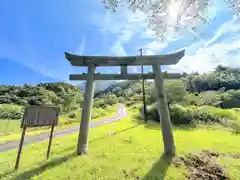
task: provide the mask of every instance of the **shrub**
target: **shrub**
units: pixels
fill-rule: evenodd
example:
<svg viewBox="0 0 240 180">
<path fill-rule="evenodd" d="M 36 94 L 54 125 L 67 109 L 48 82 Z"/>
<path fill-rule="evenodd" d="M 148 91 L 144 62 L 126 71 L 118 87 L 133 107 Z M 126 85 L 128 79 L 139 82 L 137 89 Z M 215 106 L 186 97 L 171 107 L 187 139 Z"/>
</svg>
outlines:
<svg viewBox="0 0 240 180">
<path fill-rule="evenodd" d="M 21 119 L 21 118 L 23 114 L 23 108 L 20 106 L 8 104 L 3 104 L 1 105 L 0 106 L 0 119 Z"/>
<path fill-rule="evenodd" d="M 93 108 L 92 113 L 92 118 L 95 119 L 96 119 L 105 115 L 106 111 L 105 113 L 104 109 L 100 108 Z"/>
<path fill-rule="evenodd" d="M 238 115 L 236 111 L 232 109 L 223 109 L 215 107 L 207 106 L 203 106 L 198 108 L 202 111 L 209 112 L 215 116 L 217 116 L 219 118 L 225 118 L 230 120 L 234 120 L 238 119 Z"/>
<path fill-rule="evenodd" d="M 70 113 L 68 116 L 68 118 L 75 119 L 76 118 L 76 114 L 74 113 Z"/>
<path fill-rule="evenodd" d="M 226 91 L 222 96 L 222 101 L 224 108 L 239 108 L 240 106 L 240 90 L 229 90 L 231 91 Z"/>
<path fill-rule="evenodd" d="M 202 123 L 202 122 L 206 123 L 215 122 L 219 122 L 221 121 L 221 117 L 215 116 L 216 115 L 210 112 L 203 111 L 199 108 L 195 106 L 189 106 L 185 107 L 181 105 L 177 104 L 174 104 L 170 106 L 170 114 L 171 120 L 174 125 L 184 125 L 198 123 Z M 149 108 L 148 113 L 148 118 L 150 118 L 154 120 L 159 122 L 160 120 L 160 119 L 157 114 L 157 109 L 153 106 Z"/>
<path fill-rule="evenodd" d="M 221 122 L 221 118 L 220 118 L 216 116 L 210 112 L 206 112 L 199 110 L 201 109 L 197 109 L 193 111 L 193 119 L 199 122 L 209 123 L 212 122 L 219 122 L 217 123 Z"/>
<path fill-rule="evenodd" d="M 187 124 L 191 124 L 191 123 L 193 119 L 194 114 L 192 110 L 188 108 L 184 108 L 183 106 L 177 104 L 173 104 L 175 105 L 170 106 L 170 115 L 172 123 L 176 125 Z"/>
<path fill-rule="evenodd" d="M 178 103 L 184 100 L 186 95 L 187 95 L 185 84 L 182 80 L 167 80 L 165 83 L 165 90 L 167 98 L 169 104 L 174 103 Z M 150 96 L 148 101 L 152 102 L 152 103 L 156 101 L 157 93 L 155 88 L 153 88 L 152 93 Z M 141 101 L 141 97 L 140 95 L 140 99 Z"/>
</svg>

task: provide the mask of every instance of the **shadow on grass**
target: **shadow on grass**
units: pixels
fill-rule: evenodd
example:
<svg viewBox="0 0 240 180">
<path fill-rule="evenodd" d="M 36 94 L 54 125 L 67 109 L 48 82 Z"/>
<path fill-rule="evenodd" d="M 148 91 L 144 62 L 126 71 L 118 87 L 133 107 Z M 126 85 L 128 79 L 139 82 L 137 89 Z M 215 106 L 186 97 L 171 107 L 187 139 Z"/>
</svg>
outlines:
<svg viewBox="0 0 240 180">
<path fill-rule="evenodd" d="M 2 174 L 0 174 L 0 179 L 2 179 L 2 178 L 7 176 L 15 172 L 13 171 L 15 170 L 10 170 Z"/>
<path fill-rule="evenodd" d="M 32 178 L 32 177 L 37 175 L 45 171 L 46 169 L 51 168 L 52 168 L 61 164 L 75 157 L 77 157 L 76 153 L 72 153 L 70 154 L 69 154 L 63 157 L 54 159 L 46 163 L 35 168 L 21 173 L 16 175 L 16 176 L 10 179 L 15 180 L 24 180 Z M 2 177 L 9 175 L 11 173 L 6 174 L 2 175 Z"/>
<path fill-rule="evenodd" d="M 49 169 L 59 165 L 69 160 L 78 156 L 76 153 L 77 152 L 75 152 L 62 157 L 53 159 L 50 161 L 33 169 L 26 171 L 23 172 L 17 175 L 10 179 L 15 180 L 24 180 L 29 179 L 43 172 L 47 169 Z M 139 126 L 137 123 L 136 125 L 114 132 L 113 136 L 118 134 L 135 128 Z M 89 141 L 89 143 L 92 143 L 96 141 L 105 139 L 111 136 L 109 135 L 104 135 L 106 136 L 102 136 Z M 2 178 L 10 175 L 13 173 L 17 172 L 13 170 L 10 170 L 3 174 L 0 174 L 0 179 L 2 179 Z M 61 152 L 71 150 L 75 148 L 75 146 L 72 146 L 63 150 Z"/>
<path fill-rule="evenodd" d="M 163 155 L 158 159 L 159 160 L 155 162 L 152 167 L 148 172 L 143 178 L 143 180 L 154 180 L 152 179 L 160 180 L 164 180 L 166 175 L 166 173 L 168 169 L 171 164 L 172 160 L 174 156 L 167 156 Z"/>
</svg>

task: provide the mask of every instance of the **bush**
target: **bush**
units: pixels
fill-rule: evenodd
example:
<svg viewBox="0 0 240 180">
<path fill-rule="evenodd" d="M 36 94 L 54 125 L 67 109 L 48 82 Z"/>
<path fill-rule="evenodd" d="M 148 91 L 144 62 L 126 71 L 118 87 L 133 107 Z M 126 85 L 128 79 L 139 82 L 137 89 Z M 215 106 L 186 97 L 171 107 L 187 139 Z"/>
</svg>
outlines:
<svg viewBox="0 0 240 180">
<path fill-rule="evenodd" d="M 21 119 L 21 118 L 23 114 L 23 108 L 20 106 L 8 104 L 3 104 L 1 105 L 0 106 L 0 119 Z"/>
<path fill-rule="evenodd" d="M 104 116 L 106 112 L 105 113 L 104 109 L 100 108 L 93 108 L 92 113 L 92 119 L 96 119 Z"/>
<path fill-rule="evenodd" d="M 223 118 L 231 120 L 237 120 L 238 118 L 238 114 L 236 110 L 230 109 L 223 109 L 215 107 L 207 106 L 203 106 L 198 108 L 202 110 L 201 111 L 209 112 L 215 116 L 217 116 L 219 118 Z"/>
<path fill-rule="evenodd" d="M 167 98 L 169 104 L 173 103 L 177 103 L 182 102 L 187 94 L 185 84 L 182 80 L 167 80 L 166 82 L 165 80 L 165 85 L 164 85 Z M 152 93 L 149 97 L 148 100 L 151 104 L 152 103 L 156 101 L 157 93 L 155 88 L 153 88 Z M 141 96 L 140 99 L 141 101 Z"/>
<path fill-rule="evenodd" d="M 176 125 L 187 124 L 191 124 L 191 123 L 193 119 L 194 114 L 192 110 L 188 108 L 184 108 L 183 106 L 176 104 L 171 106 L 170 107 L 170 115 L 172 123 Z"/>
<path fill-rule="evenodd" d="M 240 90 L 229 90 L 231 91 L 226 91 L 222 96 L 222 101 L 224 108 L 239 108 L 240 106 Z"/>
<path fill-rule="evenodd" d="M 72 113 L 68 115 L 68 118 L 75 119 L 76 118 L 76 114 L 74 113 Z"/>
<path fill-rule="evenodd" d="M 212 113 L 210 112 L 206 112 L 199 110 L 201 109 L 197 109 L 193 111 L 193 119 L 199 122 L 209 123 L 211 122 L 215 122 L 220 123 L 222 118 L 216 116 Z"/>
<path fill-rule="evenodd" d="M 184 107 L 184 106 L 178 104 L 175 104 L 171 105 L 169 110 L 172 123 L 175 125 L 183 125 L 199 123 L 204 122 L 204 123 L 217 122 L 219 123 L 220 122 L 222 118 L 218 116 L 215 116 L 215 114 L 210 112 L 204 111 L 203 112 L 200 108 L 193 106 Z M 150 118 L 154 120 L 159 122 L 160 120 L 160 119 L 157 114 L 157 109 L 153 106 L 149 108 L 148 113 L 148 118 Z"/>
</svg>

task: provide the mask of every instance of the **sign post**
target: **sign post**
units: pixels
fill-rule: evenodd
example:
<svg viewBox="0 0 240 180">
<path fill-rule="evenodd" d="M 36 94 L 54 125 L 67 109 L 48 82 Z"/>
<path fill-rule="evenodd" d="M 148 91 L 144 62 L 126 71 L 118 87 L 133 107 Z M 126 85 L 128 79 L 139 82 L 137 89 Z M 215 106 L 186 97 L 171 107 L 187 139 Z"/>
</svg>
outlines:
<svg viewBox="0 0 240 180">
<path fill-rule="evenodd" d="M 48 147 L 47 152 L 47 160 L 49 158 L 51 147 L 52 139 L 53 137 L 54 125 L 51 127 L 51 131 L 50 134 Z"/>
<path fill-rule="evenodd" d="M 25 109 L 21 124 L 21 128 L 23 128 L 21 137 L 20 141 L 19 146 L 17 157 L 15 165 L 15 170 L 17 170 L 19 166 L 20 159 L 23 145 L 26 131 L 27 129 L 27 127 L 34 127 L 51 126 L 51 130 L 50 134 L 48 147 L 47 152 L 47 160 L 49 157 L 51 146 L 53 136 L 54 126 L 58 124 L 59 108 L 54 106 L 41 106 L 33 105 L 29 105 L 25 107 Z"/>
<path fill-rule="evenodd" d="M 15 166 L 15 170 L 17 170 L 19 165 L 20 158 L 22 150 L 22 148 L 25 136 L 26 128 L 28 127 L 23 127 L 23 128 L 20 141 L 19 146 L 19 148 L 16 161 Z"/>
</svg>

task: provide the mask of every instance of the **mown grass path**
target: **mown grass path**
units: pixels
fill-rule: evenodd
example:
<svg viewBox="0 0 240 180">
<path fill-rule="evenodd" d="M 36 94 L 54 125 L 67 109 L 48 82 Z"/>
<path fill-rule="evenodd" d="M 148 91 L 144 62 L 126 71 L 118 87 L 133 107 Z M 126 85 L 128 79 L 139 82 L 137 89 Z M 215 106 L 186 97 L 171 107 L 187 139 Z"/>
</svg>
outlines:
<svg viewBox="0 0 240 180">
<path fill-rule="evenodd" d="M 122 119 L 127 116 L 127 111 L 122 104 L 120 106 L 117 111 L 115 116 L 109 117 L 102 120 L 91 122 L 90 125 L 91 128 L 97 127 L 102 125 L 111 123 Z M 49 138 L 49 133 L 44 133 L 39 135 L 33 136 L 26 136 L 24 142 L 24 146 L 37 142 L 44 140 Z M 18 147 L 19 143 L 19 141 L 15 141 L 15 140 L 13 141 L 8 141 L 0 144 L 0 152 L 5 152 Z M 75 133 L 79 131 L 79 126 L 75 126 L 73 127 L 61 130 L 54 132 L 54 137 L 59 137 Z"/>
</svg>

